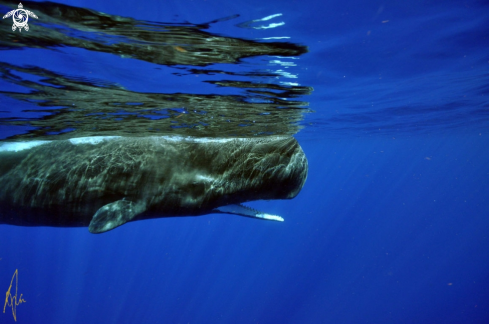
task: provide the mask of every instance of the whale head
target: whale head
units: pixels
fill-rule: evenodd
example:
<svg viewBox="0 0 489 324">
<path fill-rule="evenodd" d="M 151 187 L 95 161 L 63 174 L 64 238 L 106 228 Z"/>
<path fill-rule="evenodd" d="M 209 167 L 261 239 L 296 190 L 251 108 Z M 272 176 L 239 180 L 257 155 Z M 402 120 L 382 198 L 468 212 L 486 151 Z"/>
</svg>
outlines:
<svg viewBox="0 0 489 324">
<path fill-rule="evenodd" d="M 218 174 L 227 175 L 222 177 L 218 187 L 215 187 L 216 203 L 221 205 L 238 203 L 256 200 L 289 199 L 294 198 L 301 190 L 307 178 L 308 168 L 307 158 L 297 141 L 291 137 L 265 138 L 257 143 L 256 138 L 249 142 L 254 146 L 248 147 L 247 143 L 227 146 L 222 148 L 224 155 L 230 157 L 229 161 L 221 166 L 223 170 L 217 170 Z"/>
</svg>

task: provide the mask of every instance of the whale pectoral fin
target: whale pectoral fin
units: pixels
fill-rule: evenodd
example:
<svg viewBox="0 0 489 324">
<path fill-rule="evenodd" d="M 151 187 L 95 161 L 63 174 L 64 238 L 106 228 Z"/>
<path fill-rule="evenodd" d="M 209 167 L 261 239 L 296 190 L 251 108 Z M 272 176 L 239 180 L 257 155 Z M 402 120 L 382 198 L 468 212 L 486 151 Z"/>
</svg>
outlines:
<svg viewBox="0 0 489 324">
<path fill-rule="evenodd" d="M 89 225 L 89 232 L 97 234 L 106 232 L 115 228 L 122 225 L 131 220 L 136 216 L 144 211 L 141 207 L 134 203 L 130 201 L 124 200 L 119 200 L 112 203 L 102 206 L 94 215 Z"/>
<path fill-rule="evenodd" d="M 283 222 L 284 220 L 282 217 L 275 215 L 268 214 L 254 209 L 249 207 L 238 204 L 234 204 L 232 205 L 228 205 L 219 207 L 213 210 L 216 212 L 234 214 L 242 216 L 262 219 L 269 220 L 279 221 Z"/>
</svg>

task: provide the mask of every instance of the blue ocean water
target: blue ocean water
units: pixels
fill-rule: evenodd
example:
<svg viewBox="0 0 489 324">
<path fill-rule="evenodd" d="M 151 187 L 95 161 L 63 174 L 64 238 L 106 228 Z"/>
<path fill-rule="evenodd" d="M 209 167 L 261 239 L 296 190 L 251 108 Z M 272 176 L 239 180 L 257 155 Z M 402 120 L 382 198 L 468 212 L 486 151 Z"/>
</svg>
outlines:
<svg viewBox="0 0 489 324">
<path fill-rule="evenodd" d="M 286 37 L 278 40 L 308 46 L 308 53 L 285 58 L 269 55 L 243 58 L 237 63 L 218 63 L 196 68 L 224 72 L 214 74 L 196 73 L 191 66 L 154 63 L 117 54 L 73 46 L 16 48 L 4 46 L 0 52 L 3 75 L 11 73 L 19 78 L 3 77 L 0 81 L 0 132 L 2 140 L 27 133 L 35 127 L 9 123 L 13 118 L 38 118 L 51 114 L 38 105 L 39 100 L 13 96 L 12 92 L 28 94 L 46 84 L 46 77 L 24 68 L 33 66 L 89 84 L 95 80 L 117 84 L 135 93 L 212 94 L 239 96 L 243 88 L 220 87 L 205 81 L 240 80 L 313 87 L 314 91 L 298 98 L 307 103 L 296 137 L 309 160 L 309 176 L 300 194 L 292 200 L 250 202 L 249 206 L 285 217 L 283 224 L 229 215 L 165 218 L 130 223 L 98 236 L 83 228 L 20 227 L 0 224 L 0 288 L 6 292 L 16 268 L 18 272 L 18 293 L 26 301 L 15 308 L 18 323 L 489 323 L 489 113 L 489 7 L 485 1 L 413 1 L 407 2 L 355 1 L 207 1 L 125 2 L 67 1 L 63 4 L 154 23 L 203 24 L 225 17 L 232 18 L 210 24 L 205 31 L 214 35 L 266 42 L 263 38 Z M 29 19 L 30 30 L 21 32 L 26 35 L 43 26 L 41 14 L 37 20 Z M 0 314 L 1 323 L 15 323 L 10 307 Z M 11 32 L 11 20 L 4 19 L 2 33 Z M 80 38 L 93 38 L 96 33 L 88 29 Z M 248 71 L 261 71 L 258 77 L 249 76 Z M 10 10 L 2 1 L 2 13 Z M 264 70 L 281 76 L 263 75 Z"/>
</svg>

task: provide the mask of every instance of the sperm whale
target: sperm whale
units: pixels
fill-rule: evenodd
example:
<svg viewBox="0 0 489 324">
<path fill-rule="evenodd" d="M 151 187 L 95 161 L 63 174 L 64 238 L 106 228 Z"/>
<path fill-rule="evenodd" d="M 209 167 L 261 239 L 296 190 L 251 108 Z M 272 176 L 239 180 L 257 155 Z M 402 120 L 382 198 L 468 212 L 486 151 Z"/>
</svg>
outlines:
<svg viewBox="0 0 489 324">
<path fill-rule="evenodd" d="M 104 137 L 87 137 L 48 141 L 4 142 L 0 144 L 0 224 L 24 226 L 88 227 L 91 233 L 101 233 L 111 230 L 128 222 L 152 218 L 179 216 L 197 216 L 213 213 L 224 213 L 283 222 L 283 217 L 257 211 L 241 204 L 245 202 L 262 199 L 292 199 L 299 193 L 307 178 L 308 166 L 306 157 L 298 142 L 292 137 L 213 138 L 177 137 L 168 136 L 152 137 L 129 137 L 108 136 Z"/>
</svg>

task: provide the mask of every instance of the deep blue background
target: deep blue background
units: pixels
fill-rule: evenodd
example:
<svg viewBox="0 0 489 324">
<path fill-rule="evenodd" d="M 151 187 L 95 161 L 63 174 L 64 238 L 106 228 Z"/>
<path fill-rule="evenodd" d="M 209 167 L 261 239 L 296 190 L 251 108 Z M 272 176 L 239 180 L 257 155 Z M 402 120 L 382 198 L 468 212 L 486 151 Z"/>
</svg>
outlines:
<svg viewBox="0 0 489 324">
<path fill-rule="evenodd" d="M 0 291 L 6 291 L 15 268 L 19 270 L 19 291 L 27 302 L 17 307 L 17 323 L 489 323 L 489 136 L 488 130 L 489 8 L 485 2 L 433 1 L 385 2 L 352 0 L 348 1 L 208 1 L 122 2 L 74 1 L 65 3 L 119 15 L 162 22 L 204 22 L 238 13 L 241 18 L 213 25 L 210 32 L 244 38 L 291 36 L 290 41 L 308 45 L 311 51 L 297 61 L 295 82 L 316 88 L 307 99 L 315 113 L 306 115 L 305 128 L 296 136 L 309 158 L 309 177 L 303 190 L 294 200 L 253 202 L 248 205 L 285 217 L 285 223 L 267 222 L 229 215 L 162 219 L 131 223 L 101 235 L 90 235 L 86 229 L 27 228 L 0 225 Z M 157 76 L 150 64 L 129 60 L 116 61 L 110 55 L 65 49 L 65 55 L 47 52 L 33 57 L 36 50 L 0 52 L 1 61 L 16 60 L 82 76 L 89 68 L 95 76 L 116 81 L 130 89 L 142 91 L 178 91 L 162 89 L 160 81 L 168 77 L 162 69 Z M 274 20 L 287 22 L 283 27 L 263 31 L 236 28 L 234 24 L 277 13 L 284 15 Z M 0 323 L 14 323 L 8 308 L 0 317 Z M 132 73 L 135 65 L 142 74 Z M 182 80 L 181 91 L 187 91 Z"/>
</svg>

